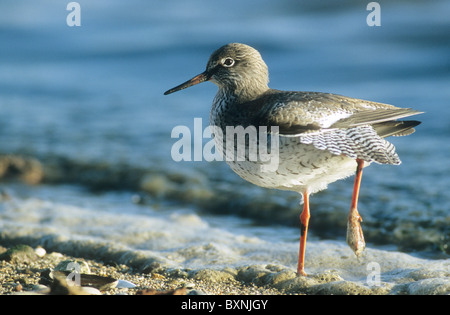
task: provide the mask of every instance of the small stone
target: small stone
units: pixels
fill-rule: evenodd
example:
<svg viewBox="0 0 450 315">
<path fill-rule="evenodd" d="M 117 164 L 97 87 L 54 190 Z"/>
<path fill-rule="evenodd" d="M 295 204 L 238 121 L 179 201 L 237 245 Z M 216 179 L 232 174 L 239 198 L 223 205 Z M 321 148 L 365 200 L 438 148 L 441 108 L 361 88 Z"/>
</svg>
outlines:
<svg viewBox="0 0 450 315">
<path fill-rule="evenodd" d="M 188 290 L 193 290 L 195 288 L 195 284 L 190 282 L 186 283 L 182 286 Z"/>
<path fill-rule="evenodd" d="M 46 254 L 46 250 L 43 248 L 39 246 L 34 250 L 34 251 L 37 256 L 41 258 L 45 256 Z"/>
<path fill-rule="evenodd" d="M 125 288 L 129 289 L 127 288 L 133 288 L 137 286 L 133 283 L 129 281 L 125 280 L 118 280 L 118 282 L 116 286 L 116 288 L 121 289 Z"/>
</svg>

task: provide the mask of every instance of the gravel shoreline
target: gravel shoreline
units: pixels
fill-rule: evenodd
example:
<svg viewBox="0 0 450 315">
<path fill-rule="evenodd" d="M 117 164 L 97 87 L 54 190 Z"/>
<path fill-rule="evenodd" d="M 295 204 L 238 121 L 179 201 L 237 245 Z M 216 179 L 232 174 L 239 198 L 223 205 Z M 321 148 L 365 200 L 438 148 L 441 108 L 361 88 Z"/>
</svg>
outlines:
<svg viewBox="0 0 450 315">
<path fill-rule="evenodd" d="M 376 285 L 344 279 L 345 270 L 330 269 L 302 277 L 297 277 L 294 270 L 278 265 L 251 265 L 234 268 L 228 267 L 221 270 L 206 269 L 194 270 L 172 269 L 161 266 L 142 271 L 129 265 L 75 257 L 55 252 L 48 252 L 40 246 L 33 248 L 27 245 L 16 245 L 8 248 L 0 246 L 0 295 L 9 295 L 51 294 L 60 295 L 443 295 L 450 295 L 450 279 L 449 260 L 443 260 L 421 264 L 419 260 L 410 262 L 408 266 L 401 262 L 405 254 L 368 250 L 368 255 L 373 255 L 396 264 L 403 264 L 402 268 L 394 267 L 391 271 L 387 271 L 384 277 L 394 273 L 397 277 L 396 281 L 382 282 Z M 81 274 L 78 285 L 73 286 L 67 279 L 76 280 L 74 270 L 66 267 L 75 265 L 79 267 L 77 274 Z"/>
<path fill-rule="evenodd" d="M 0 295 L 21 294 L 66 294 L 60 291 L 51 292 L 53 284 L 48 279 L 48 274 L 58 266 L 61 262 L 72 261 L 81 263 L 85 262 L 89 267 L 91 274 L 120 280 L 136 285 L 131 288 L 117 287 L 98 290 L 91 290 L 71 292 L 67 294 L 88 294 L 119 295 L 154 294 L 227 295 L 258 295 L 263 294 L 276 295 L 284 293 L 279 290 L 242 282 L 235 279 L 231 273 L 219 272 L 222 276 L 217 277 L 217 272 L 205 270 L 189 275 L 189 272 L 158 272 L 144 273 L 136 271 L 130 266 L 111 264 L 87 259 L 74 257 L 55 252 L 46 253 L 41 257 L 37 256 L 32 259 L 22 258 L 8 260 L 0 260 Z M 0 256 L 7 252 L 6 248 L 0 246 Z"/>
<path fill-rule="evenodd" d="M 140 271 L 124 264 L 108 263 L 66 255 L 56 252 L 47 253 L 42 247 L 32 248 L 27 245 L 18 245 L 8 248 L 0 247 L 0 295 L 28 295 L 33 294 L 46 295 L 50 294 L 61 295 L 295 295 L 388 295 L 418 294 L 423 295 L 450 294 L 449 271 L 444 269 L 431 270 L 426 268 L 411 269 L 403 271 L 397 270 L 396 273 L 405 272 L 399 284 L 383 282 L 375 287 L 343 279 L 338 270 L 329 270 L 304 277 L 297 277 L 294 271 L 285 267 L 276 265 L 255 265 L 217 270 L 208 269 L 190 270 L 155 268 L 148 272 Z M 78 270 L 81 274 L 81 284 L 77 286 L 70 285 L 66 279 L 76 279 L 69 269 L 64 269 L 69 264 L 75 264 L 82 267 Z M 82 284 L 86 277 L 95 277 L 95 283 Z M 63 269 L 66 273 L 61 275 Z"/>
</svg>

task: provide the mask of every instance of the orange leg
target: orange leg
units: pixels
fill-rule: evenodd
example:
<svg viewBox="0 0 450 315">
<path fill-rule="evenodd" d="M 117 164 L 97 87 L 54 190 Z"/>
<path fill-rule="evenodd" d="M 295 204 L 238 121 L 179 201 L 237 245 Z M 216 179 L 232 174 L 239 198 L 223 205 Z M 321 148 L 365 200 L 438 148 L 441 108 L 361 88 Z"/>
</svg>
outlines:
<svg viewBox="0 0 450 315">
<path fill-rule="evenodd" d="M 305 276 L 307 275 L 304 270 L 304 263 L 306 243 L 307 233 L 309 220 L 310 216 L 309 205 L 309 196 L 308 192 L 303 192 L 303 210 L 300 216 L 300 225 L 301 229 L 300 244 L 298 264 L 297 273 L 298 275 Z"/>
<path fill-rule="evenodd" d="M 360 185 L 361 184 L 362 172 L 364 164 L 364 160 L 357 159 L 357 168 L 356 172 L 351 206 L 348 219 L 347 228 L 347 242 L 354 252 L 357 257 L 360 256 L 365 247 L 365 243 L 363 234 L 362 229 L 360 223 L 362 219 L 358 212 L 357 207 Z"/>
</svg>

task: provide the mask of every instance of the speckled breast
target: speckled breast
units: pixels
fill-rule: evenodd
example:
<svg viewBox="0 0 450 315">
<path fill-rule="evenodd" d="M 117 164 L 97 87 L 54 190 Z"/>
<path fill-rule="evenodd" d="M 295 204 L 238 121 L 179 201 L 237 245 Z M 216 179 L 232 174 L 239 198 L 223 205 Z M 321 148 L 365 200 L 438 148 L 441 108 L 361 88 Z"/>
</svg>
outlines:
<svg viewBox="0 0 450 315">
<path fill-rule="evenodd" d="M 352 175 L 356 168 L 355 160 L 344 155 L 337 155 L 325 150 L 316 149 L 312 144 L 303 144 L 298 137 L 287 137 L 276 134 L 268 134 L 266 126 L 239 125 L 239 117 L 230 115 L 225 103 L 220 100 L 214 103 L 210 116 L 211 124 L 220 136 L 215 135 L 216 146 L 222 154 L 232 170 L 244 179 L 256 185 L 268 188 L 274 188 L 302 192 L 306 190 L 312 193 L 325 189 L 329 183 Z"/>
</svg>

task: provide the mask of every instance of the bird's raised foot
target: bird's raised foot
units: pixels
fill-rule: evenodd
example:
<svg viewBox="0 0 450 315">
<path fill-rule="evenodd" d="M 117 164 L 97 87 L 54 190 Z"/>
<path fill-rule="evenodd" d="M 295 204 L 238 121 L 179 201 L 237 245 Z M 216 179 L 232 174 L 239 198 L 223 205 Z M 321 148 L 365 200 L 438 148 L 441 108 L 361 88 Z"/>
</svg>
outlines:
<svg viewBox="0 0 450 315">
<path fill-rule="evenodd" d="M 360 256 L 365 248 L 365 243 L 362 229 L 360 223 L 363 220 L 356 209 L 351 209 L 350 212 L 347 225 L 347 237 L 346 239 L 347 243 L 354 252 L 357 257 L 361 257 Z"/>
</svg>

